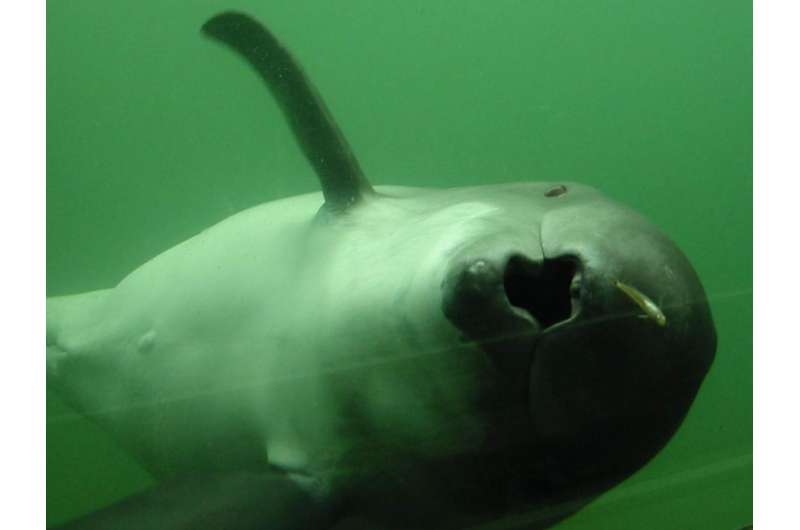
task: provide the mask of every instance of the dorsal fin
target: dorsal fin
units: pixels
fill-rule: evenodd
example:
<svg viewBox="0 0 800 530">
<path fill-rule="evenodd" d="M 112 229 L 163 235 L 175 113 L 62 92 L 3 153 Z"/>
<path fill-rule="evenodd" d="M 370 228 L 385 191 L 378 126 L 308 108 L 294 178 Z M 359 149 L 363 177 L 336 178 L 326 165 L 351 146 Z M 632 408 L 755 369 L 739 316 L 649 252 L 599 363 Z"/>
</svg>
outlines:
<svg viewBox="0 0 800 530">
<path fill-rule="evenodd" d="M 326 208 L 335 212 L 342 211 L 357 203 L 364 195 L 372 192 L 372 188 L 364 176 L 358 162 L 323 101 L 300 66 L 268 29 L 247 15 L 233 12 L 226 12 L 214 16 L 203 25 L 202 30 L 205 34 L 228 45 L 244 57 L 266 83 L 279 105 L 304 154 L 315 170 L 320 180 Z"/>
</svg>

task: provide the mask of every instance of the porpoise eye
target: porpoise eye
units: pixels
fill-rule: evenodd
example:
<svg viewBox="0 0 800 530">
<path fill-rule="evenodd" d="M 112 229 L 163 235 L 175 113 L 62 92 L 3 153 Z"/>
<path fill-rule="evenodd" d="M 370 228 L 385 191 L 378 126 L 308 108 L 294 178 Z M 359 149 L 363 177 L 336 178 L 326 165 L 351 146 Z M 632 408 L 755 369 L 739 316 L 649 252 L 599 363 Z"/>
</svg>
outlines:
<svg viewBox="0 0 800 530">
<path fill-rule="evenodd" d="M 558 185 L 548 189 L 544 194 L 547 197 L 557 197 L 563 195 L 567 192 L 567 187 L 563 185 Z"/>
</svg>

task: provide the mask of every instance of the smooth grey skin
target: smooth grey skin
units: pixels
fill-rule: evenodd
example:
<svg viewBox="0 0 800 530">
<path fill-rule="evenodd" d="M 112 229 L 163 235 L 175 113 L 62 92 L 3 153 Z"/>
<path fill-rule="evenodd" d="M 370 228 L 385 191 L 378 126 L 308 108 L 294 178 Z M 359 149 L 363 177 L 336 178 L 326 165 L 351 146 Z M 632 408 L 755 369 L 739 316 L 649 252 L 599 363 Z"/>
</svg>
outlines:
<svg viewBox="0 0 800 530">
<path fill-rule="evenodd" d="M 278 200 L 241 212 L 147 262 L 112 289 L 47 299 L 47 384 L 76 409 L 108 429 L 160 481 L 157 487 L 74 522 L 73 528 L 218 528 L 239 529 L 340 528 L 353 518 L 369 528 L 463 528 L 526 511 L 526 528 L 543 528 L 564 517 L 641 467 L 664 446 L 683 420 L 714 357 L 717 339 L 704 291 L 687 258 L 658 229 L 635 212 L 580 184 L 535 182 L 441 190 L 370 186 L 319 96 L 294 60 L 267 30 L 244 14 L 226 13 L 210 19 L 203 31 L 243 55 L 268 85 L 320 179 L 324 192 Z M 650 318 L 614 282 L 623 282 L 652 301 L 665 318 L 664 326 Z"/>
</svg>

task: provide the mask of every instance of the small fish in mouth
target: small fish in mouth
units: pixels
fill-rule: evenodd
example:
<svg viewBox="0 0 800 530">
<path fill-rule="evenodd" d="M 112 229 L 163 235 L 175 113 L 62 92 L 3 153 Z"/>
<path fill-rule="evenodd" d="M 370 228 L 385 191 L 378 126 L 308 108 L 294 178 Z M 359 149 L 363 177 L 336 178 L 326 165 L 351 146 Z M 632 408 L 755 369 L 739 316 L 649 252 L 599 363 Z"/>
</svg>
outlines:
<svg viewBox="0 0 800 530">
<path fill-rule="evenodd" d="M 639 290 L 618 280 L 613 280 L 614 286 L 620 290 L 635 303 L 640 307 L 645 314 L 642 317 L 651 319 L 660 326 L 666 326 L 667 321 L 665 315 L 655 302 Z"/>
</svg>

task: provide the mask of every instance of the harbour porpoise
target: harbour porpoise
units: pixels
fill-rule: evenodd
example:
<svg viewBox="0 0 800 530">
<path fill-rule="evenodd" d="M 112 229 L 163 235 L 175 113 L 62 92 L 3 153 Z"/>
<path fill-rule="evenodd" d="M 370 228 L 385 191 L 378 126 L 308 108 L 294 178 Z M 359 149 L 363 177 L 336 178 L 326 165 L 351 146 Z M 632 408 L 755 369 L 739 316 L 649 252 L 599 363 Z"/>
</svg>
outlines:
<svg viewBox="0 0 800 530">
<path fill-rule="evenodd" d="M 66 528 L 249 529 L 328 529 L 357 518 L 372 528 L 465 528 L 521 512 L 542 514 L 531 524 L 541 529 L 570 514 L 644 465 L 668 442 L 686 415 L 715 356 L 716 335 L 706 295 L 689 261 L 673 242 L 644 217 L 587 186 L 571 182 L 526 182 L 447 189 L 372 186 L 319 94 L 291 54 L 263 25 L 244 14 L 225 12 L 208 20 L 202 33 L 240 54 L 264 81 L 321 183 L 321 192 L 269 202 L 234 215 L 146 262 L 113 288 L 47 299 L 47 383 L 72 407 L 110 432 L 158 480 L 155 487 L 70 523 Z"/>
</svg>

